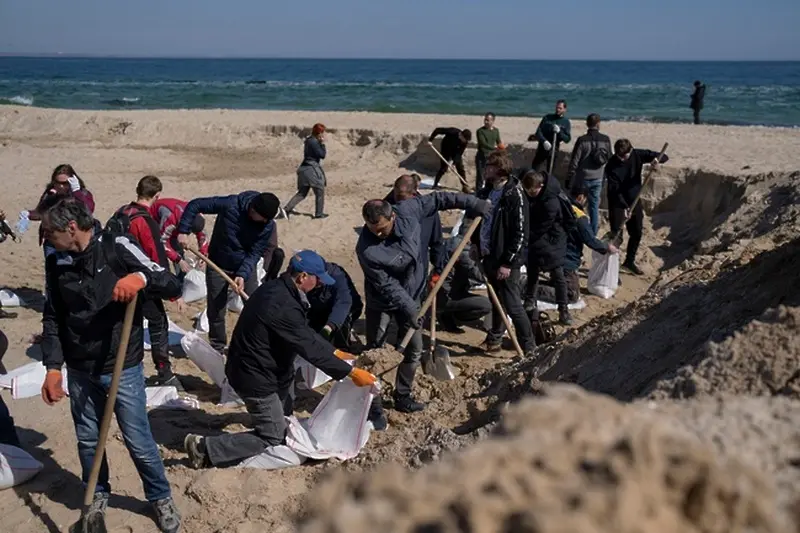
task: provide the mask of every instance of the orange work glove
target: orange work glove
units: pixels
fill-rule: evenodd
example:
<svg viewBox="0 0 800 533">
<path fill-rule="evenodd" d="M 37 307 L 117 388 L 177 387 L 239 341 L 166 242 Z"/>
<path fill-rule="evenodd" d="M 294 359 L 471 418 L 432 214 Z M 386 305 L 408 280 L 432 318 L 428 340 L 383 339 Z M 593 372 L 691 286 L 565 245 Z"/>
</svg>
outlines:
<svg viewBox="0 0 800 533">
<path fill-rule="evenodd" d="M 356 360 L 358 358 L 354 355 L 337 349 L 334 352 L 335 356 L 340 359 L 346 361 L 352 360 Z"/>
<path fill-rule="evenodd" d="M 353 380 L 354 384 L 360 387 L 371 386 L 376 382 L 377 378 L 366 370 L 358 368 L 354 368 L 348 376 Z"/>
<path fill-rule="evenodd" d="M 502 142 L 497 144 L 497 150 L 501 150 L 502 151 L 506 149 L 506 145 Z"/>
<path fill-rule="evenodd" d="M 51 369 L 46 372 L 46 377 L 41 390 L 42 398 L 48 405 L 52 405 L 61 400 L 65 395 L 63 388 L 63 380 L 61 370 L 55 369 Z"/>
<path fill-rule="evenodd" d="M 432 291 L 436 284 L 440 279 L 440 274 L 436 273 L 432 273 L 429 280 L 428 287 L 429 291 Z"/>
<path fill-rule="evenodd" d="M 132 301 L 136 294 L 146 286 L 146 282 L 142 276 L 138 274 L 129 274 L 117 281 L 113 290 L 112 297 L 113 300 L 119 302 L 128 302 Z"/>
</svg>

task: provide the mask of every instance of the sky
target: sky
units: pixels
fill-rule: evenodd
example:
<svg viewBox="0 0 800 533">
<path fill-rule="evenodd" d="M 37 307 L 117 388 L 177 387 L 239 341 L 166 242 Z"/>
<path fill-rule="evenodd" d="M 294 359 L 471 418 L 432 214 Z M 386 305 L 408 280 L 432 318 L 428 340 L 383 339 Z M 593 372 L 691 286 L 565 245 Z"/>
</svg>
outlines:
<svg viewBox="0 0 800 533">
<path fill-rule="evenodd" d="M 0 0 L 0 54 L 57 54 L 180 57 L 438 58 L 480 59 L 696 60 L 800 60 L 800 0 L 672 0 L 668 2 L 651 0 L 568 0 L 545 2 L 538 0 L 326 0 L 215 0 Z"/>
</svg>

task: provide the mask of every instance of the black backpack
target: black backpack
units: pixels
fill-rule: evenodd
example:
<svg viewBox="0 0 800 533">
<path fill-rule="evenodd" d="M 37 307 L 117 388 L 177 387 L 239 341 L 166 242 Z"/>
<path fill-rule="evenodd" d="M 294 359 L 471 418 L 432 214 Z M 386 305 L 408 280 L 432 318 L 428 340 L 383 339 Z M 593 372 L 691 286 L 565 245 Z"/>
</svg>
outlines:
<svg viewBox="0 0 800 533">
<path fill-rule="evenodd" d="M 157 224 L 150 214 L 149 210 L 143 206 L 136 204 L 129 204 L 117 210 L 106 223 L 104 230 L 104 236 L 107 236 L 109 241 L 114 242 L 117 236 L 126 236 L 132 241 L 139 244 L 136 238 L 132 235 L 130 230 L 132 222 L 139 218 L 145 217 L 152 233 L 156 244 L 159 256 L 157 260 L 151 257 L 149 258 L 163 267 L 167 268 L 168 264 L 166 253 L 163 247 L 160 243 L 160 231 Z M 127 214 L 132 208 L 136 211 Z"/>
<path fill-rule="evenodd" d="M 572 203 L 569 197 L 565 192 L 561 191 L 558 195 L 561 213 L 561 223 L 568 235 L 574 230 L 577 228 L 577 218 L 572 207 Z"/>
<path fill-rule="evenodd" d="M 610 155 L 604 144 L 603 146 L 598 145 L 594 136 L 591 136 L 591 151 L 587 159 L 597 168 L 600 168 L 607 164 L 610 158 Z"/>
</svg>

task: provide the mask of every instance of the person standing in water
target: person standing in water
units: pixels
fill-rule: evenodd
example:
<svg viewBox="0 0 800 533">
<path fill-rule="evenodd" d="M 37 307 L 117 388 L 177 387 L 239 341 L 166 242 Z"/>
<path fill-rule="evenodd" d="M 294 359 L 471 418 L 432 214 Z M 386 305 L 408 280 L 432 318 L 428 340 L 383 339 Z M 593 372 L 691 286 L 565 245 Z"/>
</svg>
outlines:
<svg viewBox="0 0 800 533">
<path fill-rule="evenodd" d="M 325 158 L 327 153 L 324 141 L 325 125 L 318 123 L 313 126 L 311 135 L 305 139 L 304 148 L 304 158 L 297 170 L 297 183 L 298 191 L 286 205 L 284 209 L 287 215 L 295 214 L 294 207 L 306 198 L 310 190 L 313 190 L 315 198 L 315 210 L 314 219 L 323 219 L 329 217 L 324 212 L 324 205 L 326 181 L 326 177 L 320 161 Z"/>
<path fill-rule="evenodd" d="M 693 111 L 694 124 L 700 124 L 700 113 L 703 108 L 706 86 L 700 81 L 698 80 L 694 82 L 694 91 L 691 97 L 691 101 L 690 106 Z"/>
</svg>

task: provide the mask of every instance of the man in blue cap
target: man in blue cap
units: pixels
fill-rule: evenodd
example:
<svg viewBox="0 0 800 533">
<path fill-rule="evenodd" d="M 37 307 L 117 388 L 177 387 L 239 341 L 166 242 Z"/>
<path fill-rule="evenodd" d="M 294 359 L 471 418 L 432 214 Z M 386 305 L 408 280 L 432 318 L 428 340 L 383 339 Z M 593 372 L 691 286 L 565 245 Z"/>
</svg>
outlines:
<svg viewBox="0 0 800 533">
<path fill-rule="evenodd" d="M 376 380 L 375 376 L 362 369 L 352 367 L 345 361 L 356 359 L 353 355 L 336 349 L 308 325 L 307 317 L 308 303 L 306 294 L 321 284 L 332 285 L 336 282 L 326 271 L 324 260 L 313 251 L 305 250 L 291 256 L 287 271 L 277 278 L 261 285 L 245 304 L 233 333 L 225 368 L 229 383 L 242 399 L 252 419 L 253 431 L 209 437 L 189 434 L 185 439 L 184 445 L 193 468 L 233 466 L 245 459 L 262 453 L 269 447 L 283 444 L 287 427 L 284 416 L 292 414 L 293 409 L 290 392 L 295 376 L 294 358 L 298 355 L 334 379 L 341 380 L 349 376 L 357 386 L 372 386 Z"/>
</svg>

